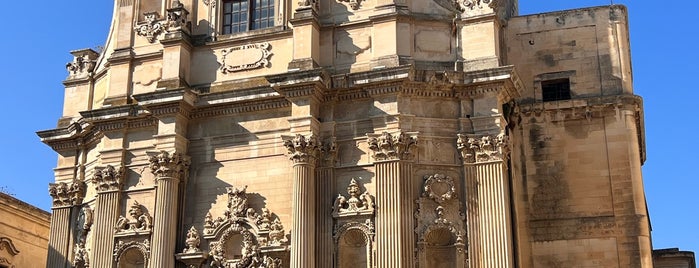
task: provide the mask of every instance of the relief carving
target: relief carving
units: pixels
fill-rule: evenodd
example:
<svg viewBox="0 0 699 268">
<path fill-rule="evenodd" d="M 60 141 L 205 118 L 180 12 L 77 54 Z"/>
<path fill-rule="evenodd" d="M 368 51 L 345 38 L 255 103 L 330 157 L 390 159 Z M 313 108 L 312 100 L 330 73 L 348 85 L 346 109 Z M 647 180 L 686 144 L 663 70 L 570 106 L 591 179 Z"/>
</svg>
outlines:
<svg viewBox="0 0 699 268">
<path fill-rule="evenodd" d="M 396 135 L 393 135 L 387 132 L 383 132 L 382 134 L 366 134 L 368 138 L 367 141 L 373 153 L 373 158 L 378 161 L 395 160 L 410 160 L 413 156 L 411 150 L 417 143 L 417 132 L 402 132 Z"/>
<path fill-rule="evenodd" d="M 158 37 L 164 30 L 164 25 L 163 21 L 159 21 L 158 18 L 159 16 L 157 12 L 145 12 L 144 15 L 145 21 L 137 24 L 134 28 L 137 35 L 145 37 L 148 41 L 148 42 L 152 43 L 156 41 Z"/>
<path fill-rule="evenodd" d="M 374 215 L 374 197 L 366 191 L 360 194 L 360 190 L 359 186 L 353 177 L 347 189 L 350 198 L 347 198 L 341 194 L 339 194 L 334 203 L 333 210 L 333 217 L 335 218 L 360 215 Z"/>
<path fill-rule="evenodd" d="M 319 0 L 301 0 L 299 1 L 298 2 L 298 6 L 297 11 L 303 10 L 306 9 L 311 9 L 315 11 L 318 11 L 319 9 Z"/>
<path fill-rule="evenodd" d="M 506 135 L 502 134 L 495 136 L 474 136 L 462 134 L 458 134 L 457 144 L 457 148 L 461 153 L 461 157 L 465 163 L 479 163 L 506 160 L 509 156 L 509 149 L 508 145 L 509 141 Z"/>
<path fill-rule="evenodd" d="M 188 19 L 189 11 L 185 9 L 183 4 L 177 0 L 172 2 L 172 8 L 167 9 L 166 26 L 168 32 L 179 30 L 183 30 L 188 31 Z"/>
<path fill-rule="evenodd" d="M 312 134 L 308 136 L 306 136 L 299 134 L 294 135 L 296 136 L 282 136 L 284 143 L 283 145 L 287 148 L 289 157 L 294 163 L 308 163 L 313 164 L 318 155 L 320 151 L 320 145 L 316 136 Z"/>
<path fill-rule="evenodd" d="M 159 153 L 150 156 L 149 161 L 150 162 L 149 167 L 151 171 L 155 176 L 157 181 L 157 179 L 175 178 L 180 179 L 184 178 L 183 173 L 188 169 L 190 162 L 189 157 L 177 152 L 171 154 L 166 151 L 160 151 Z"/>
<path fill-rule="evenodd" d="M 83 199 L 85 195 L 85 183 L 81 181 L 74 181 L 69 184 L 63 182 L 59 183 L 55 183 L 49 184 L 49 193 L 53 200 L 53 207 L 61 207 L 78 205 L 82 204 Z"/>
<path fill-rule="evenodd" d="M 227 188 L 228 201 L 226 210 L 224 214 L 225 218 L 220 217 L 213 219 L 212 213 L 207 213 L 204 222 L 204 239 L 209 241 L 209 255 L 211 259 L 210 266 L 223 268 L 234 267 L 281 267 L 281 259 L 271 257 L 271 253 L 288 251 L 288 240 L 282 224 L 279 218 L 272 220 L 272 214 L 267 208 L 262 208 L 260 214 L 253 208 L 248 207 L 247 186 L 241 188 L 231 187 Z M 235 237 L 242 238 L 241 252 L 230 252 L 231 248 L 227 248 L 228 244 Z"/>
<path fill-rule="evenodd" d="M 74 250 L 73 267 L 76 268 L 89 268 L 89 253 L 85 246 L 85 245 L 84 241 L 80 241 L 76 246 Z"/>
<path fill-rule="evenodd" d="M 77 241 L 74 248 L 73 266 L 76 268 L 89 268 L 89 251 L 86 247 L 87 235 L 90 230 L 93 223 L 93 210 L 89 207 L 86 206 L 81 209 L 76 221 L 75 228 L 75 241 Z"/>
<path fill-rule="evenodd" d="M 131 218 L 132 219 L 127 219 L 126 217 L 122 216 L 118 219 L 115 228 L 115 233 L 120 234 L 134 234 L 145 233 L 150 232 L 152 225 L 152 218 L 150 215 L 143 211 L 143 207 L 136 201 L 134 201 L 130 208 L 128 212 Z"/>
<path fill-rule="evenodd" d="M 100 169 L 96 169 L 91 181 L 95 186 L 97 192 L 114 191 L 120 191 L 123 183 L 124 171 L 123 167 L 116 169 L 112 165 L 108 165 L 105 167 Z"/>
<path fill-rule="evenodd" d="M 271 67 L 270 57 L 274 54 L 271 51 L 271 45 L 267 42 L 263 42 L 261 43 L 243 45 L 221 50 L 222 59 L 221 64 L 220 71 L 225 74 L 264 67 Z"/>
</svg>

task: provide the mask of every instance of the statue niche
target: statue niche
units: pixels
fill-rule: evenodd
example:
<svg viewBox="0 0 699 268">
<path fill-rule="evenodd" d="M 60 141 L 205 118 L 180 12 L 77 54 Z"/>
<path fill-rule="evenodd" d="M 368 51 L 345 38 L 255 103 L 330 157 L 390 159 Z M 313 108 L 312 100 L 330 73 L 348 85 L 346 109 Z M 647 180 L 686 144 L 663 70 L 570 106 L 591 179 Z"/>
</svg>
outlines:
<svg viewBox="0 0 699 268">
<path fill-rule="evenodd" d="M 279 218 L 272 219 L 272 213 L 266 208 L 262 208 L 260 214 L 253 208 L 248 207 L 248 196 L 246 192 L 247 186 L 241 188 L 231 187 L 227 188 L 228 202 L 224 217 L 218 217 L 214 219 L 211 213 L 207 213 L 204 222 L 204 239 L 209 241 L 209 267 L 220 268 L 281 268 L 283 258 L 288 255 L 289 248 L 283 226 Z"/>
<path fill-rule="evenodd" d="M 375 210 L 374 201 L 374 197 L 366 191 L 360 195 L 361 190 L 356 180 L 362 178 L 352 178 L 347 188 L 348 198 L 339 193 L 335 200 L 332 215 L 335 220 L 335 226 L 333 234 L 336 249 L 335 252 L 335 259 L 336 267 L 373 267 L 373 262 L 374 234 L 375 234 L 373 221 Z"/>
<path fill-rule="evenodd" d="M 461 203 L 457 197 L 455 184 L 452 178 L 442 174 L 426 175 L 421 197 L 417 200 L 418 210 L 415 214 L 417 221 L 417 227 L 415 231 L 418 236 L 418 259 L 419 267 L 442 268 L 466 268 L 467 262 L 465 243 L 465 226 Z"/>
</svg>

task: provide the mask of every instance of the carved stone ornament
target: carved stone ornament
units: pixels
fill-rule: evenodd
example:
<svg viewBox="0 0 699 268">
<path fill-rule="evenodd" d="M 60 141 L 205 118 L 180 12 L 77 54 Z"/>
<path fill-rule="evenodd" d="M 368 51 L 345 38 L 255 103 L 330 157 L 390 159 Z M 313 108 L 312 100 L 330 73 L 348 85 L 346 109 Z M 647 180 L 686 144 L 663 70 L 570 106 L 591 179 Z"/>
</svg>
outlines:
<svg viewBox="0 0 699 268">
<path fill-rule="evenodd" d="M 326 167 L 330 167 L 334 166 L 337 160 L 338 150 L 338 148 L 335 137 L 331 137 L 333 138 L 330 138 L 321 146 L 320 151 L 322 161 L 322 165 Z"/>
<path fill-rule="evenodd" d="M 202 252 L 199 248 L 200 244 L 200 237 L 198 232 L 194 226 L 192 226 L 187 233 L 185 241 L 185 243 L 187 246 L 183 251 L 183 253 L 193 253 Z"/>
<path fill-rule="evenodd" d="M 358 10 L 360 6 L 362 0 L 339 0 L 342 2 L 348 2 L 350 6 L 353 10 Z"/>
<path fill-rule="evenodd" d="M 66 68 L 69 73 L 68 79 L 79 78 L 87 76 L 94 70 L 96 64 L 96 60 L 99 54 L 91 49 L 81 49 L 83 50 L 70 51 L 73 56 L 73 61 L 66 64 Z"/>
<path fill-rule="evenodd" d="M 313 134 L 306 136 L 299 134 L 294 135 L 296 136 L 282 136 L 284 141 L 284 145 L 288 151 L 289 157 L 294 163 L 313 163 L 317 157 L 320 150 L 318 139 Z"/>
<path fill-rule="evenodd" d="M 461 153 L 462 158 L 465 163 L 479 163 L 505 160 L 509 157 L 508 137 L 503 134 L 495 136 L 471 136 L 462 134 L 458 134 L 457 144 L 457 148 Z"/>
<path fill-rule="evenodd" d="M 211 214 L 207 213 L 204 222 L 204 239 L 209 240 L 210 267 L 219 267 L 223 268 L 234 267 L 281 267 L 281 260 L 263 254 L 268 253 L 289 251 L 288 240 L 282 224 L 278 217 L 272 222 L 272 216 L 268 209 L 262 207 L 260 215 L 252 208 L 248 207 L 248 197 L 246 192 L 247 186 L 241 188 L 233 187 L 227 188 L 228 196 L 228 206 L 224 214 L 225 218 L 219 217 L 214 220 Z M 227 247 L 229 241 L 236 236 L 242 236 L 241 252 L 234 254 L 242 257 L 233 260 L 226 258 L 226 251 L 231 250 Z"/>
<path fill-rule="evenodd" d="M 177 260 L 185 264 L 189 268 L 199 268 L 204 261 L 208 258 L 208 254 L 204 252 L 199 248 L 201 240 L 199 233 L 196 228 L 192 226 L 187 233 L 185 241 L 186 246 L 182 253 L 176 254 Z"/>
<path fill-rule="evenodd" d="M 145 21 L 137 24 L 134 28 L 135 32 L 140 36 L 144 37 L 151 43 L 155 42 L 160 34 L 164 32 L 165 28 L 165 24 L 162 20 L 158 20 L 159 16 L 158 12 L 144 12 Z"/>
<path fill-rule="evenodd" d="M 221 64 L 220 71 L 224 74 L 270 66 L 270 58 L 273 54 L 271 51 L 271 45 L 267 42 L 263 42 L 261 43 L 243 45 L 221 50 L 222 61 Z"/>
<path fill-rule="evenodd" d="M 373 153 L 373 158 L 378 161 L 395 160 L 408 160 L 412 158 L 411 150 L 417 143 L 417 132 L 402 132 L 396 135 L 393 135 L 387 132 L 383 132 L 382 134 L 367 134 L 369 147 Z"/>
<path fill-rule="evenodd" d="M 203 0 L 203 3 L 208 6 L 210 5 L 213 8 L 215 8 L 218 0 Z"/>
<path fill-rule="evenodd" d="M 295 10 L 299 11 L 309 9 L 313 9 L 311 10 L 318 11 L 319 9 L 319 0 L 301 0 L 299 1 L 298 2 L 298 8 Z"/>
<path fill-rule="evenodd" d="M 11 255 L 9 256 L 14 256 L 20 253 L 19 249 L 18 251 L 17 249 L 10 238 L 4 237 L 0 237 L 0 250 L 4 250 L 8 252 Z"/>
<path fill-rule="evenodd" d="M 149 167 L 152 173 L 155 175 L 156 179 L 173 178 L 181 179 L 184 178 L 183 174 L 188 168 L 190 164 L 190 158 L 178 152 L 172 153 L 172 154 L 166 151 L 160 151 L 159 153 L 150 156 L 149 161 L 150 162 Z"/>
<path fill-rule="evenodd" d="M 120 258 L 124 252 L 130 249 L 137 249 L 143 256 L 146 263 L 145 263 L 144 267 L 148 267 L 147 263 L 150 258 L 150 242 L 147 238 L 143 242 L 133 241 L 126 242 L 119 240 L 115 246 L 113 255 L 114 261 L 118 263 Z"/>
<path fill-rule="evenodd" d="M 422 196 L 427 197 L 431 199 L 440 204 L 445 202 L 451 200 L 456 197 L 456 188 L 453 180 L 449 177 L 442 174 L 436 174 L 426 177 L 424 184 L 423 192 Z"/>
<path fill-rule="evenodd" d="M 462 5 L 466 8 L 472 9 L 472 10 L 476 8 L 483 8 L 481 4 L 486 4 L 491 8 L 496 8 L 499 3 L 499 0 L 463 0 Z"/>
<path fill-rule="evenodd" d="M 85 195 L 85 183 L 81 181 L 74 181 L 69 184 L 63 182 L 59 183 L 55 183 L 49 184 L 49 193 L 53 200 L 53 207 L 62 207 L 78 205 L 82 204 L 83 199 Z"/>
<path fill-rule="evenodd" d="M 73 267 L 76 268 L 89 268 L 89 253 L 85 246 L 85 243 L 81 241 L 81 242 L 77 243 L 74 250 Z"/>
<path fill-rule="evenodd" d="M 374 197 L 366 191 L 360 194 L 360 188 L 355 178 L 352 178 L 347 190 L 349 198 L 339 194 L 334 203 L 333 210 L 333 217 L 335 218 L 360 215 L 374 215 Z"/>
<path fill-rule="evenodd" d="M 114 191 L 120 191 L 123 183 L 124 171 L 123 166 L 117 169 L 110 165 L 108 165 L 104 168 L 100 169 L 96 169 L 91 181 L 95 186 L 97 192 Z"/>
<path fill-rule="evenodd" d="M 126 217 L 122 216 L 118 219 L 115 228 L 115 233 L 120 234 L 134 234 L 149 233 L 152 227 L 152 217 L 143 210 L 143 206 L 136 201 L 134 201 L 130 208 L 128 212 L 131 219 L 127 219 Z"/>
<path fill-rule="evenodd" d="M 6 258 L 2 257 L 0 257 L 0 265 L 3 265 L 5 267 L 12 268 L 16 268 L 16 266 L 12 264 L 12 262 Z"/>
<path fill-rule="evenodd" d="M 185 9 L 183 4 L 177 0 L 173 0 L 171 8 L 167 9 L 166 26 L 166 31 L 171 32 L 178 30 L 183 30 L 189 32 L 188 21 L 189 10 Z"/>
</svg>

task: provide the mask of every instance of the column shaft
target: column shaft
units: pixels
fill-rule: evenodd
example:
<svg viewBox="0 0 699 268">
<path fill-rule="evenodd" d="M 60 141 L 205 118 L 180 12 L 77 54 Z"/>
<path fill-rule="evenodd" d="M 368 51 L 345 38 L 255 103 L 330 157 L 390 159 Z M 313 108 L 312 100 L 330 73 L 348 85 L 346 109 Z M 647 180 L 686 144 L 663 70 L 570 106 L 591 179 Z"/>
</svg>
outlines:
<svg viewBox="0 0 699 268">
<path fill-rule="evenodd" d="M 499 267 L 507 268 L 513 266 L 513 250 L 511 240 L 511 233 L 509 187 L 507 180 L 504 162 L 498 161 L 465 165 L 465 170 L 468 201 L 469 247 L 472 268 Z"/>
<path fill-rule="evenodd" d="M 49 238 L 49 249 L 47 263 L 47 268 L 65 268 L 68 262 L 70 246 L 69 244 L 70 238 L 70 223 L 71 207 L 53 208 L 53 214 L 51 218 L 51 230 Z"/>
<path fill-rule="evenodd" d="M 377 267 L 382 268 L 405 267 L 414 267 L 414 219 L 413 215 L 414 207 L 414 200 L 412 200 L 412 163 L 401 161 L 376 163 L 377 197 L 377 220 L 376 224 L 377 244 Z"/>
<path fill-rule="evenodd" d="M 315 171 L 313 165 L 309 164 L 295 164 L 294 169 L 293 198 L 292 204 L 293 216 L 293 221 L 291 235 L 291 268 L 315 268 L 315 239 L 312 239 L 316 236 L 315 219 L 316 208 L 315 203 Z"/>
<path fill-rule="evenodd" d="M 175 178 L 161 177 L 157 181 L 155 212 L 153 228 L 152 247 L 152 256 L 150 266 L 154 268 L 169 267 L 174 267 L 175 263 L 175 257 L 177 218 L 177 204 L 178 186 L 179 180 Z"/>
<path fill-rule="evenodd" d="M 112 267 L 113 260 L 114 240 L 114 228 L 119 216 L 119 204 L 120 192 L 116 191 L 104 192 L 98 194 L 94 218 L 94 231 L 92 232 L 94 244 L 92 252 L 93 254 L 91 265 L 93 267 Z"/>
<path fill-rule="evenodd" d="M 332 267 L 333 253 L 333 240 L 332 236 L 333 226 L 333 221 L 331 216 L 333 200 L 333 195 L 334 169 L 325 167 L 327 168 L 319 168 L 317 174 L 317 180 L 316 195 L 318 198 L 318 204 L 316 208 L 317 227 L 316 238 L 316 267 Z"/>
</svg>

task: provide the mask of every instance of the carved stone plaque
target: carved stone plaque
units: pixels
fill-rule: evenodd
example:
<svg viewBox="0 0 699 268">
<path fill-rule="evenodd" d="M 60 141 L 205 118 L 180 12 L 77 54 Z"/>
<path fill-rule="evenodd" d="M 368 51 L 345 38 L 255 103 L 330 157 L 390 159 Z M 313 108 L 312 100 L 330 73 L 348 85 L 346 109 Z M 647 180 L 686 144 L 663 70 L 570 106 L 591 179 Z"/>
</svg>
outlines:
<svg viewBox="0 0 699 268">
<path fill-rule="evenodd" d="M 263 67 L 269 67 L 270 64 L 269 59 L 272 54 L 271 51 L 271 45 L 265 41 L 263 43 L 243 45 L 227 49 L 221 50 L 222 60 L 220 71 L 224 74 Z"/>
</svg>

